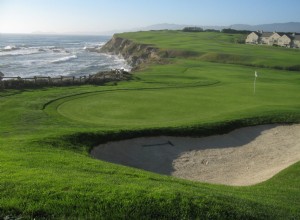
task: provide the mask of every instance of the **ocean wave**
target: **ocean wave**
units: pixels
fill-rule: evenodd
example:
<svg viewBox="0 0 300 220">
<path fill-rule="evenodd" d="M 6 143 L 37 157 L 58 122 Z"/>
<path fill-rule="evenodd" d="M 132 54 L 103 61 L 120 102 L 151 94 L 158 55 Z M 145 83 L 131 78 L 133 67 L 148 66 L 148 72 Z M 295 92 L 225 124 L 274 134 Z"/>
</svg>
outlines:
<svg viewBox="0 0 300 220">
<path fill-rule="evenodd" d="M 125 62 L 124 58 L 120 55 L 115 55 L 103 53 L 101 53 L 101 56 L 105 59 L 112 60 L 110 61 L 117 62 Z"/>
<path fill-rule="evenodd" d="M 99 52 L 99 49 L 101 48 L 97 47 L 88 47 L 86 46 L 82 49 L 88 52 Z"/>
<path fill-rule="evenodd" d="M 0 56 L 12 56 L 29 55 L 39 53 L 43 53 L 47 52 L 50 53 L 54 53 L 67 54 L 71 52 L 62 48 L 57 47 L 53 46 L 49 46 L 33 47 L 24 46 L 20 47 L 14 46 L 7 46 L 2 49 L 0 49 Z"/>
<path fill-rule="evenodd" d="M 19 49 L 7 50 L 1 50 L 0 52 L 0 56 L 16 56 L 29 55 L 39 53 L 39 50 L 35 48 L 17 48 Z"/>
<path fill-rule="evenodd" d="M 83 48 L 83 50 L 85 50 L 89 52 L 98 52 L 99 50 L 105 43 L 101 43 L 103 42 L 99 43 L 94 43 L 90 44 L 92 43 L 86 44 Z"/>
<path fill-rule="evenodd" d="M 124 67 L 126 68 L 126 61 L 125 61 L 117 56 L 106 56 L 100 53 L 94 53 L 83 50 L 89 48 L 100 48 L 108 38 L 101 38 L 80 37 L 77 39 L 73 37 L 54 38 L 42 37 L 39 39 L 33 38 L 30 36 L 26 37 L 22 36 L 17 40 L 11 41 L 10 37 L 4 38 L 5 41 L 1 41 L 0 50 L 0 71 L 4 73 L 8 76 L 22 75 L 23 76 L 32 76 L 37 75 L 52 76 L 72 74 L 84 75 L 93 74 L 102 71 Z"/>
<path fill-rule="evenodd" d="M 71 42 L 67 43 L 64 44 L 68 45 L 80 45 L 81 43 L 76 42 L 78 43 L 76 43 Z"/>
<path fill-rule="evenodd" d="M 14 45 L 7 45 L 9 46 L 5 46 L 2 51 L 10 51 L 19 50 L 20 48 Z"/>
<path fill-rule="evenodd" d="M 69 60 L 77 59 L 77 55 L 71 55 L 73 56 L 69 56 L 63 57 L 59 59 L 51 61 L 50 63 L 56 64 L 71 61 Z"/>
</svg>

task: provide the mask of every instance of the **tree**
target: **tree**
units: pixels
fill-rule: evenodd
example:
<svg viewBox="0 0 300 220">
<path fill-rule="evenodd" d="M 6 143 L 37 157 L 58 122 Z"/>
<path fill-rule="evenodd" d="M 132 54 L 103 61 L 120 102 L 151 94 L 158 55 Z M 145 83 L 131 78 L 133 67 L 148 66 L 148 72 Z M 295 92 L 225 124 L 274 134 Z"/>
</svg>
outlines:
<svg viewBox="0 0 300 220">
<path fill-rule="evenodd" d="M 183 32 L 203 32 L 203 28 L 199 27 L 185 27 L 184 29 L 183 27 Z"/>
</svg>

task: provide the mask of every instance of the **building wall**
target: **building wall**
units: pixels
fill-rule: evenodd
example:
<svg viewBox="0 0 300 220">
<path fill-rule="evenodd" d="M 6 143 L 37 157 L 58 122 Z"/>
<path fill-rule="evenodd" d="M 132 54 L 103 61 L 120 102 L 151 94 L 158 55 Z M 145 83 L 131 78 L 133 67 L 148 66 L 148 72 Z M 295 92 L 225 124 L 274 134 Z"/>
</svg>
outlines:
<svg viewBox="0 0 300 220">
<path fill-rule="evenodd" d="M 269 45 L 277 45 L 278 44 L 278 40 L 281 36 L 279 34 L 275 33 L 271 35 L 269 39 Z"/>
<path fill-rule="evenodd" d="M 270 44 L 269 39 L 269 37 L 262 37 L 260 41 L 262 44 Z"/>
<path fill-rule="evenodd" d="M 294 41 L 293 45 L 294 43 L 294 47 L 300 48 L 300 41 L 298 40 L 294 40 Z"/>
<path fill-rule="evenodd" d="M 278 45 L 281 46 L 289 47 L 291 43 L 291 39 L 286 35 L 284 35 L 278 39 Z"/>
<path fill-rule="evenodd" d="M 257 44 L 258 42 L 259 36 L 255 33 L 253 32 L 251 33 L 247 36 L 246 43 L 251 44 Z"/>
</svg>

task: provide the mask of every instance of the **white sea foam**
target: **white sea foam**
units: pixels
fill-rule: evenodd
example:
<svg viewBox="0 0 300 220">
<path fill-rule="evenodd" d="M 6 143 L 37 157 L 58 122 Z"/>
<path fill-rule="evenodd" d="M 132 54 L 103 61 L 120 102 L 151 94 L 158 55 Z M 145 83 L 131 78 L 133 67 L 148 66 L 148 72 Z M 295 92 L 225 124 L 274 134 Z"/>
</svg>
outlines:
<svg viewBox="0 0 300 220">
<path fill-rule="evenodd" d="M 29 55 L 39 53 L 39 50 L 36 48 L 19 48 L 17 49 L 13 49 L 9 50 L 7 49 L 0 51 L 0 56 L 16 56 Z"/>
<path fill-rule="evenodd" d="M 10 36 L 1 36 L 0 41 L 0 71 L 9 76 L 29 76 L 42 75 L 46 76 L 69 75 L 81 75 L 92 74 L 111 69 L 119 69 L 123 66 L 126 70 L 126 64 L 125 60 L 116 56 L 107 56 L 101 53 L 92 53 L 101 47 L 108 38 L 103 38 L 103 42 L 101 38 L 87 37 L 79 37 L 77 38 L 65 36 L 57 38 L 47 37 L 49 36 L 43 37 L 22 36 L 18 39 L 13 38 Z M 83 49 L 92 48 L 91 52 Z"/>
<path fill-rule="evenodd" d="M 71 43 L 64 43 L 67 45 L 80 45 L 82 43 L 75 43 L 69 42 Z"/>
<path fill-rule="evenodd" d="M 85 43 L 85 47 L 84 45 L 83 50 L 92 51 L 92 52 L 96 50 L 101 48 L 105 43 L 103 42 L 99 42 L 101 43 Z"/>
<path fill-rule="evenodd" d="M 77 55 L 71 55 L 73 56 L 68 56 L 60 58 L 56 60 L 51 61 L 50 63 L 54 63 L 54 64 L 66 62 L 74 59 L 77 59 Z"/>
<path fill-rule="evenodd" d="M 20 48 L 14 45 L 7 45 L 9 46 L 5 46 L 3 49 L 3 51 L 11 51 L 20 49 Z"/>
</svg>

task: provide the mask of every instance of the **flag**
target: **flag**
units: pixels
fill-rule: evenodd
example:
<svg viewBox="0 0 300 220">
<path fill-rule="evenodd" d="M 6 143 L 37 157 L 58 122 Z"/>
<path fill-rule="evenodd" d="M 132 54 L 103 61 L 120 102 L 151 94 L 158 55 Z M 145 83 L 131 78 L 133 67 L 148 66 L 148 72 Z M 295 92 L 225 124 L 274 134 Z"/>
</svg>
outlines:
<svg viewBox="0 0 300 220">
<path fill-rule="evenodd" d="M 255 71 L 254 85 L 254 93 L 255 95 L 256 85 L 256 79 L 258 76 L 257 71 Z"/>
</svg>

